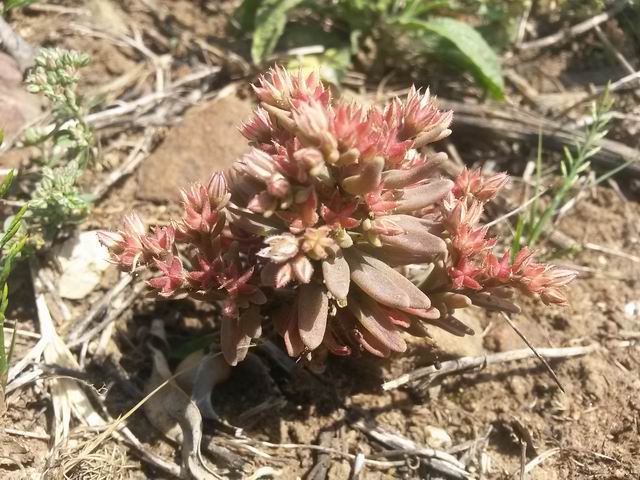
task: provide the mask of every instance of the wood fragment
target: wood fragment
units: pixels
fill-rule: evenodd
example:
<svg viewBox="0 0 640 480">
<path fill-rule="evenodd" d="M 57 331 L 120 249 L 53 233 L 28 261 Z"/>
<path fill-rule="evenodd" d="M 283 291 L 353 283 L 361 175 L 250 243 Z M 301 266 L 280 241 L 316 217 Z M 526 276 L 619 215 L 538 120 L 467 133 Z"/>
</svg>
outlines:
<svg viewBox="0 0 640 480">
<path fill-rule="evenodd" d="M 578 129 L 566 125 L 560 122 L 513 107 L 473 104 L 459 102 L 439 98 L 442 108 L 454 110 L 454 137 L 458 134 L 465 135 L 472 132 L 476 137 L 480 131 L 503 139 L 519 141 L 526 141 L 537 144 L 540 133 L 544 136 L 546 146 L 561 152 L 565 146 L 584 139 L 584 132 Z M 626 173 L 635 177 L 640 177 L 640 152 L 636 149 L 614 140 L 605 139 L 600 142 L 601 150 L 592 157 L 592 163 L 602 169 L 610 170 L 626 162 L 633 162 L 624 169 Z M 640 71 L 632 79 L 640 78 Z M 627 76 L 623 80 L 630 81 Z"/>
<path fill-rule="evenodd" d="M 424 379 L 423 382 L 430 384 L 440 378 L 454 373 L 458 373 L 477 368 L 483 368 L 490 365 L 532 359 L 535 355 L 529 348 L 525 348 L 475 357 L 464 357 L 439 363 L 439 368 L 433 365 L 417 369 L 409 373 L 402 375 L 395 379 L 383 383 L 382 388 L 386 391 L 394 389 L 413 381 Z M 538 349 L 538 354 L 547 359 L 561 359 L 591 354 L 601 348 L 598 344 L 587 345 L 587 346 L 556 348 L 548 348 Z"/>
<path fill-rule="evenodd" d="M 572 39 L 586 32 L 607 21 L 622 11 L 626 6 L 630 4 L 630 0 L 620 0 L 614 4 L 612 8 L 604 12 L 594 16 L 567 29 L 563 29 L 553 34 L 529 42 L 525 42 L 519 45 L 519 50 L 538 49 L 548 47 L 552 45 Z"/>
<path fill-rule="evenodd" d="M 84 333 L 86 329 L 92 322 L 105 314 L 116 298 L 121 295 L 125 288 L 133 282 L 133 277 L 130 275 L 123 275 L 118 282 L 108 291 L 104 295 L 101 299 L 96 302 L 85 316 L 81 319 L 77 319 L 74 323 L 74 327 L 67 335 L 66 341 L 68 342 L 76 340 Z"/>
<path fill-rule="evenodd" d="M 326 480 L 328 472 L 331 465 L 331 456 L 326 452 L 322 451 L 318 453 L 316 463 L 310 471 L 306 478 L 308 480 Z M 334 435 L 331 430 L 327 430 L 320 432 L 318 439 L 319 441 L 319 445 L 326 447 L 330 447 Z"/>
<path fill-rule="evenodd" d="M 378 426 L 371 424 L 367 424 L 361 420 L 351 423 L 354 428 L 389 448 L 394 449 L 394 453 L 398 453 L 407 456 L 412 455 L 421 457 L 435 471 L 453 478 L 464 479 L 472 477 L 461 462 L 449 453 L 418 445 L 411 440 L 394 432 L 388 431 Z"/>
<path fill-rule="evenodd" d="M 596 25 L 594 29 L 597 35 L 600 40 L 610 53 L 615 57 L 622 67 L 626 70 L 629 75 L 635 73 L 635 70 L 624 56 L 611 42 L 605 33 L 601 29 L 600 25 Z"/>
<path fill-rule="evenodd" d="M 149 155 L 152 149 L 156 136 L 156 128 L 148 128 L 143 136 L 136 144 L 125 161 L 115 169 L 110 172 L 94 189 L 92 195 L 94 203 L 100 201 L 111 188 L 123 178 L 132 174 Z"/>
</svg>

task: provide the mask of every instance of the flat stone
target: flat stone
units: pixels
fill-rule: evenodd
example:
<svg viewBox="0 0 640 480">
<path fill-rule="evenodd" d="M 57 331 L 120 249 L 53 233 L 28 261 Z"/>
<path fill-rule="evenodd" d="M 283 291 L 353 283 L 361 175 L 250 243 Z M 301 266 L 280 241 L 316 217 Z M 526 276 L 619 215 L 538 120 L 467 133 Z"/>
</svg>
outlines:
<svg viewBox="0 0 640 480">
<path fill-rule="evenodd" d="M 103 274 L 111 265 L 108 250 L 100 242 L 96 231 L 85 231 L 74 236 L 63 243 L 57 248 L 56 257 L 57 262 L 60 266 L 60 276 L 57 281 L 58 294 L 63 298 L 78 300 L 84 298 L 99 285 Z"/>
<path fill-rule="evenodd" d="M 186 113 L 181 123 L 171 129 L 163 142 L 143 164 L 138 173 L 139 189 L 136 196 L 143 200 L 161 202 L 171 202 L 178 198 L 180 189 L 196 181 L 207 182 L 212 172 L 227 168 L 234 161 L 249 150 L 246 139 L 239 132 L 240 123 L 250 118 L 253 108 L 251 101 L 241 100 L 232 94 L 194 107 Z"/>
</svg>

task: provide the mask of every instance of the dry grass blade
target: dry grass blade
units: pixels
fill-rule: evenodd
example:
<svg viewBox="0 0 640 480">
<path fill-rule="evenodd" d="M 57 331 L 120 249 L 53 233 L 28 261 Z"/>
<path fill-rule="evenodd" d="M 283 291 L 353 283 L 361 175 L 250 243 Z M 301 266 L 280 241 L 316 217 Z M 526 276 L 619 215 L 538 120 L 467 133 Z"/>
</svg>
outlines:
<svg viewBox="0 0 640 480">
<path fill-rule="evenodd" d="M 565 391 L 559 379 L 554 371 L 546 360 L 529 341 L 526 337 L 509 317 L 506 313 L 500 312 L 509 325 L 523 341 L 532 351 L 535 355 L 541 362 L 561 391 L 565 394 Z"/>
<path fill-rule="evenodd" d="M 518 478 L 516 477 L 524 478 L 537 466 L 547 459 L 561 452 L 563 450 L 560 448 L 553 448 L 544 452 L 537 456 L 527 463 L 523 465 L 519 471 L 515 472 L 512 476 L 512 478 Z"/>
<path fill-rule="evenodd" d="M 169 378 L 149 393 L 134 406 L 122 416 L 103 426 L 107 427 L 97 436 L 83 444 L 77 456 L 64 465 L 64 471 L 69 471 L 86 456 L 91 454 L 112 435 L 118 438 L 122 438 L 128 443 L 135 448 L 138 454 L 146 461 L 167 473 L 179 478 L 181 470 L 179 466 L 169 461 L 163 459 L 155 455 L 142 445 L 132 433 L 123 424 L 127 419 L 137 411 L 152 397 L 166 386 L 172 378 Z"/>
<path fill-rule="evenodd" d="M 76 381 L 68 378 L 52 378 L 49 382 L 53 405 L 55 422 L 54 445 L 58 446 L 64 443 L 68 437 L 71 419 L 72 415 L 86 425 L 96 427 L 104 424 L 104 420 L 96 411 L 88 398 Z M 33 259 L 30 263 L 33 284 L 36 297 L 36 305 L 42 342 L 44 342 L 43 354 L 45 362 L 76 370 L 80 368 L 77 362 L 67 346 L 57 333 L 44 295 L 42 282 L 39 276 L 39 270 Z"/>
</svg>

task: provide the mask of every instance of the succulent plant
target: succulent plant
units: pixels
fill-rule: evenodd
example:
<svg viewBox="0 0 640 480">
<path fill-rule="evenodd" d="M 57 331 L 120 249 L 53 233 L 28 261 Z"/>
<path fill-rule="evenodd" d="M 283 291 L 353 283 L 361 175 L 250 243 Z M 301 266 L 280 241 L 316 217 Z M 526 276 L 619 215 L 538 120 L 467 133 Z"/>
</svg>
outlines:
<svg viewBox="0 0 640 480">
<path fill-rule="evenodd" d="M 575 277 L 575 272 L 535 262 L 532 253 L 524 248 L 511 263 L 509 251 L 499 258 L 492 253 L 497 240 L 487 238 L 487 230 L 480 222 L 484 204 L 492 199 L 508 180 L 504 173 L 485 178 L 479 171 L 464 170 L 454 181 L 440 177 L 439 164 L 447 155 L 431 151 L 431 144 L 449 136 L 453 112 L 440 110 L 431 94 L 412 88 L 405 100 L 396 98 L 382 109 L 335 101 L 316 75 L 302 76 L 276 67 L 260 79 L 254 88 L 260 104 L 252 118 L 240 127 L 253 148 L 227 171 L 214 173 L 206 186 L 197 184 L 182 192 L 184 216 L 170 226 L 147 230 L 135 213 L 126 218 L 121 232 L 103 232 L 101 241 L 109 247 L 113 261 L 125 270 L 151 269 L 158 274 L 147 283 L 161 297 L 189 296 L 221 305 L 221 350 L 231 365 L 243 359 L 252 340 L 260 336 L 263 323 L 268 320 L 283 338 L 288 353 L 296 358 L 323 347 L 338 355 L 349 355 L 355 348 L 383 357 L 406 350 L 405 334 L 428 337 L 427 324 L 463 336 L 474 332 L 455 317 L 455 311 L 475 304 L 494 310 L 517 311 L 510 295 L 516 290 L 549 303 L 565 304 L 564 286 Z M 419 265 L 420 274 L 409 280 L 401 271 L 407 265 Z"/>
</svg>

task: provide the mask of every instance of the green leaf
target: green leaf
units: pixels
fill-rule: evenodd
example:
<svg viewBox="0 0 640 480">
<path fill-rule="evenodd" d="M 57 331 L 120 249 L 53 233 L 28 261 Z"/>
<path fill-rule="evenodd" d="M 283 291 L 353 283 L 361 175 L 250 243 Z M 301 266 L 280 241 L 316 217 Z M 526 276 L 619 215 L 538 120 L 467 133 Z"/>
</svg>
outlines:
<svg viewBox="0 0 640 480">
<path fill-rule="evenodd" d="M 3 3 L 3 14 L 7 14 L 10 10 L 22 8 L 31 4 L 36 3 L 37 0 L 5 0 Z"/>
<path fill-rule="evenodd" d="M 13 181 L 14 174 L 14 170 L 10 170 L 3 180 L 1 184 L 0 185 L 0 198 L 4 198 L 4 197 L 9 189 Z"/>
<path fill-rule="evenodd" d="M 244 0 L 241 4 L 235 11 L 232 18 L 233 25 L 239 29 L 242 33 L 252 32 L 255 27 L 255 21 L 257 12 L 263 0 Z"/>
<path fill-rule="evenodd" d="M 451 18 L 437 17 L 426 21 L 415 19 L 399 19 L 400 24 L 418 32 L 433 33 L 452 43 L 461 52 L 472 67 L 477 80 L 486 88 L 493 97 L 500 99 L 504 98 L 504 83 L 499 58 L 485 40 L 474 28 L 467 24 Z"/>
<path fill-rule="evenodd" d="M 255 28 L 252 45 L 252 60 L 257 64 L 263 63 L 266 59 L 274 50 L 287 22 L 287 16 L 288 12 L 300 4 L 302 0 L 264 0 L 257 11 L 255 19 Z"/>
</svg>

